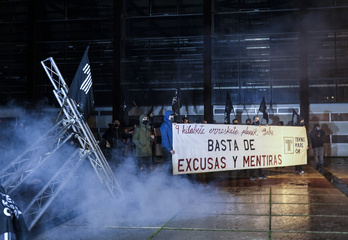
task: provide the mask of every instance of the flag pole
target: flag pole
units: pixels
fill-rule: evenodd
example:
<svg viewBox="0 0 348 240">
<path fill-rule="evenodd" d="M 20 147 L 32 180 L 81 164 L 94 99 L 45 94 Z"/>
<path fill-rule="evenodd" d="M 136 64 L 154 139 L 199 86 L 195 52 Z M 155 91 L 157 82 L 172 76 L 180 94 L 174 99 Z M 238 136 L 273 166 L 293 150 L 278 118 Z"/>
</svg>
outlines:
<svg viewBox="0 0 348 240">
<path fill-rule="evenodd" d="M 247 105 L 243 104 L 244 106 L 244 110 L 245 108 L 247 115 L 248 120 L 250 117 L 248 113 L 248 109 L 247 111 L 246 106 Z"/>
<path fill-rule="evenodd" d="M 178 103 L 178 108 L 179 122 L 181 118 L 180 109 L 181 107 L 180 102 L 179 91 L 178 93 L 178 101 L 177 99 Z"/>
</svg>

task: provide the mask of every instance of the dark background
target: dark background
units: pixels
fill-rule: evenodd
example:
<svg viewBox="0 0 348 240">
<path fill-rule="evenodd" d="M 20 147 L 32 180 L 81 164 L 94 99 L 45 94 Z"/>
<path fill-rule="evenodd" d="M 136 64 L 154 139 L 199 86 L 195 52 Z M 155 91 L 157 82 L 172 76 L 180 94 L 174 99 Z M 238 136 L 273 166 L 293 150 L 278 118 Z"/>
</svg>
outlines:
<svg viewBox="0 0 348 240">
<path fill-rule="evenodd" d="M 51 84 L 39 62 L 52 56 L 69 86 L 86 48 L 90 44 L 89 58 L 91 63 L 96 107 L 113 107 L 115 117 L 124 104 L 132 106 L 134 101 L 138 106 L 169 105 L 175 89 L 180 88 L 181 105 L 204 105 L 208 110 L 205 114 L 212 113 L 210 105 L 225 105 L 226 90 L 230 93 L 233 104 L 259 104 L 264 96 L 267 103 L 276 104 L 299 104 L 303 107 L 311 103 L 348 103 L 347 85 L 348 75 L 347 67 L 348 33 L 348 0 L 314 0 L 300 1 L 278 0 L 123 0 L 116 1 L 109 0 L 9 0 L 0 2 L 0 104 L 38 105 L 45 104 L 57 106 Z"/>
</svg>

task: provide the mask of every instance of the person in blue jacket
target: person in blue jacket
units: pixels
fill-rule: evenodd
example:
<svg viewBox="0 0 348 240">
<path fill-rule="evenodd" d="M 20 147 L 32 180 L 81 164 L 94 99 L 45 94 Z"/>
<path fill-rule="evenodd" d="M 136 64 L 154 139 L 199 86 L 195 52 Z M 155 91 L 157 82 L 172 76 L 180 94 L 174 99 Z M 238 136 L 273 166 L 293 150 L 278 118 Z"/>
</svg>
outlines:
<svg viewBox="0 0 348 240">
<path fill-rule="evenodd" d="M 161 133 L 162 143 L 162 152 L 163 160 L 164 164 L 170 169 L 168 169 L 171 175 L 173 171 L 172 164 L 172 155 L 176 153 L 173 149 L 172 132 L 172 124 L 174 120 L 174 113 L 169 110 L 165 112 L 164 121 L 161 125 L 160 129 Z"/>
</svg>

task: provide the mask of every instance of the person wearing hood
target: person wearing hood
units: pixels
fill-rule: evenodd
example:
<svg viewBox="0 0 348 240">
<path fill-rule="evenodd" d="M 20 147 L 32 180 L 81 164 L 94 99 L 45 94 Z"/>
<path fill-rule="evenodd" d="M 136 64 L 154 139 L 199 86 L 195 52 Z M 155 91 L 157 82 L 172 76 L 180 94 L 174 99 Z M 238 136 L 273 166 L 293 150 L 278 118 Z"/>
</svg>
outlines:
<svg viewBox="0 0 348 240">
<path fill-rule="evenodd" d="M 165 112 L 164 121 L 161 125 L 160 129 L 161 133 L 162 141 L 162 152 L 163 160 L 164 164 L 168 166 L 169 173 L 172 174 L 173 173 L 172 164 L 172 155 L 176 153 L 173 149 L 172 134 L 172 123 L 174 120 L 174 113 L 169 110 Z"/>
<path fill-rule="evenodd" d="M 111 160 L 112 158 L 112 154 L 113 150 L 118 149 L 122 150 L 121 149 L 123 144 L 120 144 L 120 134 L 121 136 L 120 129 L 120 122 L 117 120 L 116 120 L 112 123 L 108 123 L 108 129 L 102 136 L 103 139 L 105 140 L 104 153 L 107 160 Z"/>
<path fill-rule="evenodd" d="M 152 134 L 150 125 L 149 124 L 149 118 L 147 115 L 143 114 L 139 117 L 139 124 L 134 130 L 133 136 L 132 140 L 135 145 L 136 149 L 136 157 L 138 161 L 138 164 L 140 171 L 145 171 L 148 173 L 151 171 L 152 167 L 152 144 L 154 139 L 154 135 Z"/>
<path fill-rule="evenodd" d="M 312 145 L 313 152 L 316 165 L 317 170 L 318 169 L 324 165 L 323 154 L 323 145 L 324 141 L 323 138 L 325 134 L 325 132 L 321 129 L 319 124 L 314 124 L 313 129 L 310 133 L 310 138 Z"/>
</svg>

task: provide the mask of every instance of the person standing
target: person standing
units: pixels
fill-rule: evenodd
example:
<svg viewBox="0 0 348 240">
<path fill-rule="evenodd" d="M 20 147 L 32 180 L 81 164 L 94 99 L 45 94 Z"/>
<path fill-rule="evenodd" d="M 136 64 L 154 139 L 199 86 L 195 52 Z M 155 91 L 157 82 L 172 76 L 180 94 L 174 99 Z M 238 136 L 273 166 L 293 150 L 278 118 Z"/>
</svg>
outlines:
<svg viewBox="0 0 348 240">
<path fill-rule="evenodd" d="M 113 156 L 113 152 L 114 150 L 122 147 L 119 141 L 121 135 L 120 130 L 120 122 L 117 120 L 116 120 L 112 123 L 108 123 L 108 129 L 102 136 L 102 137 L 105 141 L 104 152 L 106 159 L 111 160 L 112 160 Z"/>
<path fill-rule="evenodd" d="M 284 126 L 284 122 L 283 121 L 279 121 L 277 125 L 280 126 Z"/>
<path fill-rule="evenodd" d="M 253 123 L 250 125 L 255 125 L 259 126 L 261 125 L 260 122 L 260 118 L 258 116 L 254 116 L 253 119 Z M 267 179 L 267 178 L 263 173 L 262 168 L 259 168 L 257 169 L 258 173 L 258 178 L 261 179 Z M 251 169 L 249 170 L 250 180 L 254 181 L 255 180 L 254 173 L 254 169 Z"/>
<path fill-rule="evenodd" d="M 173 149 L 172 132 L 172 124 L 174 120 L 174 113 L 169 110 L 165 112 L 164 121 L 161 125 L 160 129 L 162 138 L 162 152 L 163 160 L 165 167 L 168 167 L 169 174 L 171 175 L 173 174 L 172 159 L 172 155 L 176 154 L 175 153 Z"/>
<path fill-rule="evenodd" d="M 190 123 L 188 118 L 187 117 L 183 117 L 182 122 L 183 123 L 185 124 Z"/>
<path fill-rule="evenodd" d="M 118 143 L 118 141 L 120 138 L 121 133 L 120 132 L 120 122 L 117 120 L 116 119 L 113 123 L 109 123 L 108 126 L 109 126 L 108 130 L 104 133 L 102 137 L 107 141 L 106 144 L 108 147 L 112 148 L 116 148 Z"/>
<path fill-rule="evenodd" d="M 303 169 L 303 166 L 302 165 L 299 165 L 295 166 L 295 174 L 303 174 L 305 173 Z M 305 122 L 303 117 L 300 117 L 299 120 L 299 122 L 297 126 L 303 127 L 304 125 L 305 127 Z M 308 150 L 308 145 L 307 148 Z"/>
<path fill-rule="evenodd" d="M 130 157 L 133 155 L 133 147 L 134 145 L 132 140 L 133 130 L 133 129 L 126 127 L 123 130 L 121 138 L 124 145 L 124 151 L 123 153 L 125 158 Z"/>
<path fill-rule="evenodd" d="M 319 124 L 314 124 L 312 131 L 310 133 L 310 138 L 312 145 L 313 152 L 316 165 L 316 169 L 322 168 L 324 166 L 323 155 L 323 144 L 324 142 L 323 137 L 325 134 L 325 133 L 321 128 Z"/>
<path fill-rule="evenodd" d="M 139 124 L 134 130 L 132 140 L 135 145 L 136 151 L 136 156 L 138 163 L 138 165 L 140 172 L 146 171 L 149 174 L 152 168 L 152 144 L 154 139 L 154 135 L 152 134 L 148 116 L 144 114 L 142 114 L 139 118 Z"/>
</svg>

